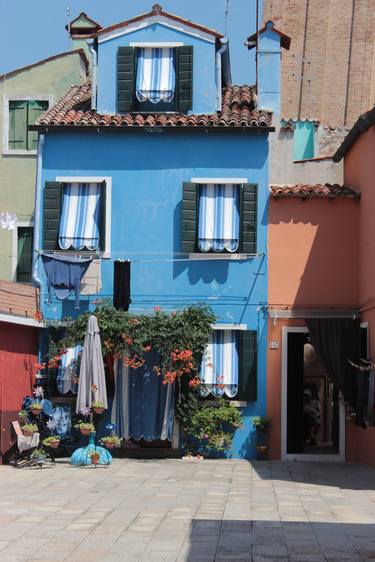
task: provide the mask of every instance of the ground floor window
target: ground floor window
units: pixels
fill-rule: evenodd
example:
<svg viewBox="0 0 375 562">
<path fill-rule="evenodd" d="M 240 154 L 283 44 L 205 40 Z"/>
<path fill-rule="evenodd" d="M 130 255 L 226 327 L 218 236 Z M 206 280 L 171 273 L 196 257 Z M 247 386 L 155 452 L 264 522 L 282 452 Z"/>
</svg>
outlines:
<svg viewBox="0 0 375 562">
<path fill-rule="evenodd" d="M 33 227 L 27 226 L 29 227 L 17 227 L 17 255 L 16 282 L 31 283 L 32 265 L 33 235 Z"/>
</svg>

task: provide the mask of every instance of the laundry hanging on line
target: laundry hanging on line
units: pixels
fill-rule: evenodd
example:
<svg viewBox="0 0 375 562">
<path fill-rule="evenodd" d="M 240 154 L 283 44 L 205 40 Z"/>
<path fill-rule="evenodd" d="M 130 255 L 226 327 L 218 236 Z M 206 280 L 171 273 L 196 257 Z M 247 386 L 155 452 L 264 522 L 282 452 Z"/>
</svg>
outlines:
<svg viewBox="0 0 375 562">
<path fill-rule="evenodd" d="M 119 260 L 114 262 L 114 277 L 113 300 L 113 305 L 117 310 L 121 310 L 128 311 L 131 302 L 130 293 L 130 261 L 121 261 Z"/>
<path fill-rule="evenodd" d="M 42 254 L 42 259 L 45 272 L 47 277 L 48 297 L 48 304 L 51 304 L 51 300 L 52 288 L 58 300 L 65 300 L 73 291 L 75 294 L 75 308 L 79 310 L 79 301 L 81 280 L 90 265 L 92 258 L 81 258 L 69 256 L 58 257 Z"/>
<path fill-rule="evenodd" d="M 86 272 L 83 276 L 81 282 L 81 291 L 80 291 L 82 295 L 90 295 L 97 294 L 101 291 L 102 287 L 101 270 L 101 259 L 93 259 Z"/>
<path fill-rule="evenodd" d="M 6 230 L 11 231 L 15 229 L 16 224 L 17 220 L 17 216 L 16 213 L 12 212 L 1 212 L 0 215 L 0 227 L 2 230 Z"/>
</svg>

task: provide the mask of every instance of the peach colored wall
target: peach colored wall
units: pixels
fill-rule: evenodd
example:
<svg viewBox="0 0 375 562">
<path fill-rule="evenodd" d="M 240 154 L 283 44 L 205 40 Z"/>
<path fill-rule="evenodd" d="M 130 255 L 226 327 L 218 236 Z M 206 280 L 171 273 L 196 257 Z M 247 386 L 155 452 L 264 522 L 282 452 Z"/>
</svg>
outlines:
<svg viewBox="0 0 375 562">
<path fill-rule="evenodd" d="M 346 184 L 354 186 L 361 191 L 361 198 L 359 208 L 359 245 L 358 252 L 359 258 L 358 279 L 359 305 L 361 309 L 361 319 L 368 322 L 369 330 L 369 350 L 371 358 L 375 358 L 375 218 L 375 161 L 374 157 L 375 145 L 375 126 L 368 131 L 362 134 L 344 159 L 344 180 Z M 371 427 L 364 430 L 350 422 L 348 426 L 347 439 L 347 459 L 368 464 L 375 467 L 375 427 Z"/>
<path fill-rule="evenodd" d="M 269 303 L 274 306 L 323 307 L 353 307 L 357 302 L 357 238 L 358 202 L 350 199 L 310 199 L 304 200 L 287 198 L 278 200 L 270 199 L 268 247 L 269 251 Z"/>
</svg>

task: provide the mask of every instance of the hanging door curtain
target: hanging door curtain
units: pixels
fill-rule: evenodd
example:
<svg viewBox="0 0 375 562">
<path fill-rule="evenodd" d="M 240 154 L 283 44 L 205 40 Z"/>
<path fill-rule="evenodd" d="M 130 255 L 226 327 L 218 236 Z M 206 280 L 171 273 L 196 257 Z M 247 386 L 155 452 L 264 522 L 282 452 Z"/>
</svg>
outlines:
<svg viewBox="0 0 375 562">
<path fill-rule="evenodd" d="M 198 243 L 199 249 L 204 252 L 212 250 L 216 252 L 222 252 L 225 250 L 229 252 L 234 252 L 238 250 L 240 233 L 240 186 L 231 184 L 203 184 L 200 189 L 199 198 L 199 212 Z"/>
<path fill-rule="evenodd" d="M 77 394 L 78 388 L 78 384 L 76 380 L 79 375 L 80 359 L 80 355 L 82 351 L 82 346 L 78 345 L 74 347 L 68 348 L 66 353 L 61 356 L 60 363 L 57 374 L 56 382 L 59 393 L 64 395 L 70 392 Z"/>
<path fill-rule="evenodd" d="M 200 377 L 202 383 L 199 387 L 200 396 L 207 396 L 211 393 L 214 396 L 223 396 L 224 394 L 231 398 L 237 395 L 238 389 L 239 367 L 238 338 L 238 333 L 233 330 L 214 330 L 210 337 L 208 345 L 203 357 L 201 366 Z"/>
<path fill-rule="evenodd" d="M 99 245 L 100 192 L 101 188 L 101 183 L 68 183 L 65 187 L 63 197 L 62 212 L 59 231 L 59 245 L 62 250 L 67 250 L 71 248 L 77 250 L 81 250 L 86 249 L 92 251 L 98 249 Z"/>
<path fill-rule="evenodd" d="M 174 407 L 174 385 L 169 384 L 164 385 L 161 377 L 152 370 L 157 361 L 156 353 L 150 352 L 144 356 L 146 360 L 144 365 L 136 370 L 126 367 L 121 358 L 116 360 L 115 367 L 115 394 L 112 411 L 112 422 L 116 424 L 119 435 L 124 438 L 138 440 L 143 439 L 149 442 L 155 440 L 172 440 Z"/>
<path fill-rule="evenodd" d="M 162 48 L 137 48 L 137 55 L 136 98 L 141 102 L 149 101 L 152 103 L 164 102 L 169 103 L 174 99 L 176 78 L 175 73 L 175 49 L 164 47 Z"/>
</svg>

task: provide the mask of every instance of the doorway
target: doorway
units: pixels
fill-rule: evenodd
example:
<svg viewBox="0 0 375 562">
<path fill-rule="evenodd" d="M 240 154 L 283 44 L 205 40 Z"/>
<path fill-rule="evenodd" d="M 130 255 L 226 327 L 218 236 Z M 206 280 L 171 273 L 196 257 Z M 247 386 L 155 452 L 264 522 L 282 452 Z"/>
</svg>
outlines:
<svg viewBox="0 0 375 562">
<path fill-rule="evenodd" d="M 282 460 L 300 460 L 343 461 L 345 456 L 344 446 L 345 416 L 345 409 L 338 390 L 328 378 L 323 369 L 311 342 L 307 328 L 283 328 L 282 398 Z"/>
</svg>

